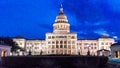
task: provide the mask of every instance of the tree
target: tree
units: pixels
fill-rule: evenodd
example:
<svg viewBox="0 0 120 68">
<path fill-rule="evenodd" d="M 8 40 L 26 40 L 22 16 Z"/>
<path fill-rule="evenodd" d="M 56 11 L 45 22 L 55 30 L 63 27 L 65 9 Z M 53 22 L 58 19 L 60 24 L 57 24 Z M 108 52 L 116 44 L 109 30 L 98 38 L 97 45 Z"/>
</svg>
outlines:
<svg viewBox="0 0 120 68">
<path fill-rule="evenodd" d="M 0 37 L 0 44 L 7 45 L 12 47 L 11 50 L 11 52 L 16 52 L 18 49 L 23 50 L 25 49 L 22 49 L 22 48 L 18 46 L 18 44 L 13 41 L 14 40 L 9 37 Z"/>
</svg>

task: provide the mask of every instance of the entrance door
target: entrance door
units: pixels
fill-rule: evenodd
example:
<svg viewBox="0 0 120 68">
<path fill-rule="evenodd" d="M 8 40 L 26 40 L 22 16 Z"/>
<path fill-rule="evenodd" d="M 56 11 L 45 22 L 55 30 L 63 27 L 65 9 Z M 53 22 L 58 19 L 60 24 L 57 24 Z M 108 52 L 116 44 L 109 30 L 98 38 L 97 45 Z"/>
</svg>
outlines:
<svg viewBox="0 0 120 68">
<path fill-rule="evenodd" d="M 118 58 L 118 52 L 116 50 L 115 53 L 114 57 L 117 58 Z"/>
<path fill-rule="evenodd" d="M 5 57 L 6 55 L 6 51 L 2 50 L 2 54 L 1 52 L 2 55 L 0 56 Z"/>
</svg>

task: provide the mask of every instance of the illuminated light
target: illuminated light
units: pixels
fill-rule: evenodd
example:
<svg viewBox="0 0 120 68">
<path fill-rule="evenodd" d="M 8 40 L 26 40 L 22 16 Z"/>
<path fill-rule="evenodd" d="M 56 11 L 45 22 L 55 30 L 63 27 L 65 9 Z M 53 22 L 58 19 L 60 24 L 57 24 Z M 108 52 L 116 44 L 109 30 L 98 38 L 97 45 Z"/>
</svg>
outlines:
<svg viewBox="0 0 120 68">
<path fill-rule="evenodd" d="M 5 57 L 6 55 L 6 51 L 2 50 L 2 55 L 0 56 Z"/>
</svg>

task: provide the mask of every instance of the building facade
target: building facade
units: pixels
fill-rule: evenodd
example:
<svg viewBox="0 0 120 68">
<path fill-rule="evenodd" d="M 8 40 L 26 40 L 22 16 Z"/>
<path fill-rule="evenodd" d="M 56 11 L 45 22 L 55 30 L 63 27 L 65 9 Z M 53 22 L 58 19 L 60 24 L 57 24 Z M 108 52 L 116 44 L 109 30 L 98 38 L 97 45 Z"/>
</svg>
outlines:
<svg viewBox="0 0 120 68">
<path fill-rule="evenodd" d="M 32 55 L 39 55 L 42 51 L 42 54 L 79 54 L 77 53 L 84 55 L 86 55 L 89 50 L 90 52 L 90 54 L 93 55 L 97 55 L 97 50 L 103 49 L 110 50 L 110 45 L 114 43 L 114 39 L 106 36 L 101 37 L 97 39 L 77 39 L 77 34 L 75 33 L 70 32 L 70 24 L 68 22 L 67 16 L 64 14 L 62 6 L 61 5 L 60 10 L 59 14 L 56 16 L 55 23 L 53 25 L 53 32 L 51 33 L 46 33 L 46 37 L 45 40 L 28 40 L 24 38 L 13 38 L 14 41 L 21 47 L 25 49 L 27 53 L 30 51 L 32 52 Z"/>
<path fill-rule="evenodd" d="M 4 45 L 0 45 L 0 60 L 2 56 L 3 57 L 10 56 L 11 47 L 9 46 Z"/>
<path fill-rule="evenodd" d="M 119 58 L 120 60 L 120 40 L 119 42 L 112 44 L 110 48 L 111 48 L 111 57 L 114 58 Z"/>
<path fill-rule="evenodd" d="M 70 30 L 70 23 L 69 25 L 68 20 L 66 16 L 63 11 L 63 9 L 64 8 L 60 7 L 60 12 L 56 17 L 55 23 L 53 25 L 53 29 L 54 27 L 53 33 L 46 33 L 46 43 L 47 47 L 46 45 L 47 49 L 47 54 L 77 54 L 77 34 L 75 33 L 71 33 Z"/>
</svg>

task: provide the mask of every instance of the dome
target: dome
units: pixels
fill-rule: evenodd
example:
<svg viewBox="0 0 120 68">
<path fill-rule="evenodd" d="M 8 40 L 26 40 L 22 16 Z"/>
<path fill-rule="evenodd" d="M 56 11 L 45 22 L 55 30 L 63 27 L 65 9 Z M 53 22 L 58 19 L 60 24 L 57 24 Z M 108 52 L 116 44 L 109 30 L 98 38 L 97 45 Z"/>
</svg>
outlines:
<svg viewBox="0 0 120 68">
<path fill-rule="evenodd" d="M 67 19 L 66 15 L 63 13 L 59 13 L 56 18 L 57 19 Z"/>
<path fill-rule="evenodd" d="M 60 12 L 56 17 L 55 23 L 68 23 L 67 16 L 64 14 L 62 6 L 60 8 Z"/>
</svg>

